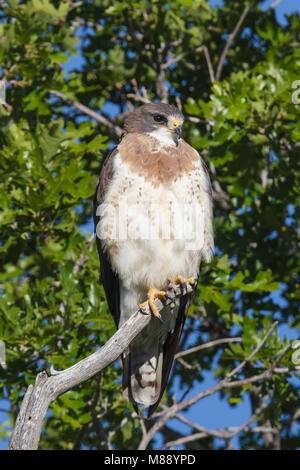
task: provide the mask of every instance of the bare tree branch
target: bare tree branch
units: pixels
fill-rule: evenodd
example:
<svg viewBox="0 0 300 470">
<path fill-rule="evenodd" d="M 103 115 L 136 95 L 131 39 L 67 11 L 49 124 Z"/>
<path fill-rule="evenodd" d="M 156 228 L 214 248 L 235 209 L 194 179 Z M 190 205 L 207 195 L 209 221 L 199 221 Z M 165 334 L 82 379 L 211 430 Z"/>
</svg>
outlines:
<svg viewBox="0 0 300 470">
<path fill-rule="evenodd" d="M 199 433 L 194 433 L 190 435 L 182 437 L 172 441 L 167 442 L 165 445 L 165 447 L 170 448 L 174 448 L 177 446 L 191 442 L 197 440 L 207 437 L 208 434 L 204 432 L 197 432 Z"/>
<path fill-rule="evenodd" d="M 168 54 L 170 57 L 167 61 L 162 64 L 162 69 L 165 70 L 169 68 L 172 64 L 180 62 L 182 59 L 188 55 L 198 52 L 202 51 L 204 48 L 204 46 L 200 46 L 196 48 L 195 49 L 180 53 L 181 54 L 175 55 L 174 54 L 169 52 Z"/>
<path fill-rule="evenodd" d="M 276 0 L 270 5 L 269 9 L 273 9 L 283 0 Z"/>
<path fill-rule="evenodd" d="M 213 201 L 217 203 L 220 208 L 226 212 L 230 212 L 230 206 L 227 202 L 230 198 L 230 197 L 222 188 L 218 180 L 217 179 L 216 169 L 212 161 L 210 159 L 209 163 L 209 167 L 213 177 L 212 186 L 212 193 Z M 213 128 L 214 123 L 209 123 L 209 132 L 211 128 L 212 126 Z"/>
<path fill-rule="evenodd" d="M 40 372 L 36 379 L 35 385 L 29 385 L 27 390 L 10 440 L 9 449 L 16 450 L 37 449 L 42 429 L 43 420 L 51 403 L 60 395 L 91 378 L 117 359 L 129 345 L 132 341 L 146 326 L 151 320 L 151 316 L 149 306 L 144 310 L 138 309 L 107 342 L 103 347 L 92 354 L 64 371 L 55 371 L 52 367 L 50 377 L 45 370 Z M 165 299 L 156 299 L 156 305 L 159 312 L 165 306 L 173 302 L 176 297 L 180 297 L 193 291 L 193 286 L 189 284 L 180 285 L 171 287 L 167 290 Z"/>
<path fill-rule="evenodd" d="M 230 380 L 241 368 L 245 366 L 247 362 L 251 360 L 254 356 L 261 348 L 275 327 L 278 322 L 274 322 L 257 346 L 245 360 L 238 366 L 226 375 L 220 382 L 206 390 L 184 401 L 182 401 L 173 405 L 167 410 L 161 414 L 161 418 L 150 428 L 146 436 L 144 436 L 139 445 L 140 450 L 146 449 L 156 432 L 164 426 L 168 419 L 172 418 L 180 411 L 194 404 L 198 401 L 219 391 L 225 388 L 235 388 L 254 383 L 271 378 L 278 364 L 282 358 L 292 346 L 292 343 L 288 344 L 270 368 L 259 374 L 239 380 L 231 381 Z"/>
<path fill-rule="evenodd" d="M 161 101 L 161 102 L 166 103 L 168 103 L 169 91 L 167 86 L 165 83 L 165 70 L 164 65 L 167 54 L 167 47 L 166 43 L 163 42 L 162 41 L 158 50 L 158 62 L 156 65 L 157 76 L 156 83 L 156 91 L 157 95 Z"/>
<path fill-rule="evenodd" d="M 189 350 L 180 351 L 176 353 L 175 358 L 177 359 L 195 352 L 215 346 L 222 344 L 226 344 L 232 342 L 241 342 L 244 340 L 240 337 L 235 337 L 233 338 L 222 338 L 205 343 L 188 349 Z"/>
<path fill-rule="evenodd" d="M 234 29 L 230 35 L 229 36 L 222 53 L 217 67 L 216 76 L 216 81 L 220 80 L 225 60 L 232 43 L 234 40 L 250 8 L 250 4 L 246 5 Z"/>
<path fill-rule="evenodd" d="M 267 339 L 278 324 L 278 321 L 275 321 L 268 330 L 262 339 L 257 345 L 256 347 L 247 358 L 243 361 L 234 369 L 229 373 L 226 375 L 225 380 L 228 380 L 237 375 L 237 372 L 243 368 L 246 364 L 248 362 L 253 358 L 262 347 L 265 343 Z"/>
<path fill-rule="evenodd" d="M 109 120 L 103 116 L 97 113 L 88 107 L 84 105 L 77 101 L 72 100 L 68 96 L 61 92 L 56 90 L 49 90 L 49 93 L 59 98 L 65 102 L 72 107 L 78 110 L 99 122 L 101 124 L 108 128 L 111 133 L 116 135 L 120 137 L 122 133 L 122 129 L 119 126 L 115 125 Z"/>
<path fill-rule="evenodd" d="M 203 48 L 204 53 L 206 60 L 208 68 L 209 75 L 211 83 L 213 83 L 215 80 L 215 76 L 211 60 L 210 56 L 209 51 L 206 45 L 204 45 Z"/>
<path fill-rule="evenodd" d="M 165 424 L 168 420 L 172 418 L 180 411 L 192 405 L 198 401 L 219 391 L 224 388 L 234 388 L 258 382 L 258 381 L 270 379 L 275 371 L 271 368 L 261 373 L 248 378 L 234 381 L 230 382 L 226 382 L 224 379 L 214 386 L 204 391 L 189 399 L 179 403 L 173 405 L 165 412 L 157 413 L 152 417 L 161 416 L 161 419 L 156 422 L 150 429 L 145 437 L 141 441 L 138 449 L 141 450 L 146 449 L 151 440 L 156 432 L 160 430 Z"/>
<path fill-rule="evenodd" d="M 142 95 L 139 91 L 138 85 L 136 79 L 132 79 L 131 82 L 133 87 L 134 93 L 129 93 L 125 96 L 127 96 L 127 98 L 131 98 L 138 102 L 142 102 L 142 103 L 146 104 L 150 102 L 146 89 L 143 85 L 141 89 L 142 91 Z"/>
<path fill-rule="evenodd" d="M 256 409 L 255 413 L 253 413 L 249 419 L 245 421 L 242 425 L 238 426 L 215 430 L 211 430 L 192 422 L 180 414 L 176 414 L 175 417 L 185 424 L 193 428 L 198 432 L 177 440 L 168 442 L 164 445 L 167 447 L 172 447 L 189 442 L 191 440 L 196 440 L 210 436 L 225 440 L 226 441 L 230 440 L 239 433 L 243 431 L 258 432 L 262 432 L 262 427 L 250 427 L 250 424 L 254 422 L 266 407 L 267 407 L 269 399 L 273 394 L 272 390 L 271 392 L 266 395 L 262 401 L 260 407 Z"/>
</svg>

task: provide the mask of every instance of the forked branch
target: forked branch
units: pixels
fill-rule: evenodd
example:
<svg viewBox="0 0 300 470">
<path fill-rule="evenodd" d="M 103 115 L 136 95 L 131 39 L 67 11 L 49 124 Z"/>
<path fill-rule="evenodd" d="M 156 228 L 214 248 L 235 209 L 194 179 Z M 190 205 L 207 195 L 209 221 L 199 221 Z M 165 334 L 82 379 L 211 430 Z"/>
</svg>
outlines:
<svg viewBox="0 0 300 470">
<path fill-rule="evenodd" d="M 55 371 L 52 367 L 50 370 L 50 377 L 45 370 L 41 372 L 37 375 L 35 385 L 30 385 L 27 390 L 10 440 L 9 449 L 14 450 L 36 450 L 38 447 L 44 419 L 51 404 L 56 398 L 69 390 L 91 378 L 113 362 L 123 353 L 135 337 L 144 329 L 151 319 L 151 314 L 148 305 L 143 311 L 140 309 L 133 314 L 116 332 L 106 343 L 104 346 L 86 358 L 67 369 L 62 371 Z M 193 291 L 194 286 L 187 283 L 172 287 L 167 290 L 165 299 L 156 299 L 156 305 L 159 312 L 165 306 L 174 302 L 175 298 L 183 296 Z"/>
</svg>

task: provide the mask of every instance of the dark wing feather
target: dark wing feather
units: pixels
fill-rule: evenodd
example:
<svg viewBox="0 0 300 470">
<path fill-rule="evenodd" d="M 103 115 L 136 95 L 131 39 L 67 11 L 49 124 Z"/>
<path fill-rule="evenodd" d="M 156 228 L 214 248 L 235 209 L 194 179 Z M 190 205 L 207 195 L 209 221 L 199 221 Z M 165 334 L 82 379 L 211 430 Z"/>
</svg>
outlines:
<svg viewBox="0 0 300 470">
<path fill-rule="evenodd" d="M 103 248 L 101 240 L 96 236 L 97 247 L 100 263 L 100 281 L 103 285 L 110 311 L 113 316 L 116 326 L 118 326 L 120 315 L 120 296 L 119 281 L 117 273 L 113 270 L 107 253 Z M 108 156 L 104 162 L 103 166 L 102 166 L 94 198 L 94 231 L 96 235 L 96 227 L 100 220 L 100 216 L 96 215 L 97 207 L 103 202 L 109 185 L 113 177 L 113 160 L 118 151 L 117 147 L 115 147 Z"/>
<path fill-rule="evenodd" d="M 194 293 L 191 293 L 184 296 L 180 299 L 180 303 L 176 323 L 175 328 L 173 333 L 169 333 L 167 337 L 164 345 L 163 356 L 162 379 L 161 389 L 160 393 L 159 398 L 155 404 L 149 407 L 148 412 L 148 418 L 151 416 L 157 407 L 161 399 L 167 384 L 172 365 L 177 348 L 181 337 L 187 314 L 190 305 L 191 305 Z"/>
</svg>

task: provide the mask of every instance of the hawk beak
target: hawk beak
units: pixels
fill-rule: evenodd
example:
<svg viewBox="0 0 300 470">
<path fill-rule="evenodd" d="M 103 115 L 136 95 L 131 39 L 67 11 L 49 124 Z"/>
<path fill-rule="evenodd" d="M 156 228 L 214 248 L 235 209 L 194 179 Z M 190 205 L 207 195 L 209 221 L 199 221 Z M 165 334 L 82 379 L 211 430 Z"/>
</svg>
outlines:
<svg viewBox="0 0 300 470">
<path fill-rule="evenodd" d="M 178 139 L 182 137 L 182 121 L 181 121 L 177 119 L 173 119 L 172 122 L 171 128 L 172 132 L 173 132 L 177 135 Z"/>
<path fill-rule="evenodd" d="M 174 131 L 178 137 L 178 138 L 182 138 L 182 126 L 178 125 L 180 126 L 176 126 L 178 127 L 174 128 Z"/>
</svg>

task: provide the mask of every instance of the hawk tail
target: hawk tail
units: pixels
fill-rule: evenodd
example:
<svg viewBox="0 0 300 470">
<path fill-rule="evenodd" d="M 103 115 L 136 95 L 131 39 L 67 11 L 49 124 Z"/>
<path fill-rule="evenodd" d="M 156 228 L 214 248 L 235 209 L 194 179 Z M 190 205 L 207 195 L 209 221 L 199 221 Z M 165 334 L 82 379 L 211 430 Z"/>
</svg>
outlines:
<svg viewBox="0 0 300 470">
<path fill-rule="evenodd" d="M 138 403 L 149 407 L 153 405 L 160 399 L 162 383 L 163 353 L 162 347 L 159 343 L 157 336 L 151 343 L 147 342 L 146 347 L 142 338 L 137 338 L 130 346 L 123 356 L 123 392 L 136 409 Z"/>
<path fill-rule="evenodd" d="M 157 319 L 153 319 L 150 323 L 133 341 L 123 356 L 123 391 L 128 400 L 133 404 L 136 410 L 138 403 L 148 406 L 148 418 L 153 414 L 159 404 L 167 384 L 168 379 L 176 351 L 180 340 L 188 309 L 192 301 L 193 293 L 184 296 L 180 299 L 178 311 L 176 316 L 175 310 L 172 314 L 168 310 L 163 312 L 164 324 L 168 324 L 168 315 L 174 315 L 176 319 L 174 329 L 170 328 L 166 334 L 157 335 Z"/>
</svg>

